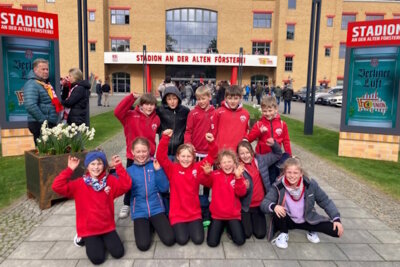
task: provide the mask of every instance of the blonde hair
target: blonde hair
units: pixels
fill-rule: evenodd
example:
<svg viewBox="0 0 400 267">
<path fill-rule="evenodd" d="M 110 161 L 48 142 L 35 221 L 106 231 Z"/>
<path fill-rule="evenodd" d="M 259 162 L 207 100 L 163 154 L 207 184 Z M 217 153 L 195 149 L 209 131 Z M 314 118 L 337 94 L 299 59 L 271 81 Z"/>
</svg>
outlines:
<svg viewBox="0 0 400 267">
<path fill-rule="evenodd" d="M 150 152 L 150 143 L 148 139 L 143 137 L 136 137 L 132 143 L 131 148 L 132 152 L 133 151 L 135 146 L 138 144 L 140 144 L 146 146 Z"/>
<path fill-rule="evenodd" d="M 218 167 L 220 167 L 220 162 L 221 162 L 223 157 L 231 157 L 233 160 L 236 166 L 238 166 L 239 163 L 238 160 L 236 153 L 233 151 L 228 149 L 224 149 L 220 151 L 219 151 L 218 155 L 217 162 Z"/>
<path fill-rule="evenodd" d="M 69 74 L 74 78 L 75 82 L 79 82 L 83 80 L 83 75 L 81 70 L 77 68 L 72 68 L 69 70 Z"/>
<path fill-rule="evenodd" d="M 290 157 L 283 163 L 282 170 L 283 175 L 289 167 L 294 166 L 298 168 L 302 173 L 303 175 L 307 176 L 306 172 L 305 171 L 299 158 L 295 157 Z"/>
<path fill-rule="evenodd" d="M 268 108 L 272 107 L 273 108 L 277 108 L 277 105 L 276 98 L 272 96 L 265 96 L 267 97 L 263 97 L 261 103 L 261 108 Z"/>
<path fill-rule="evenodd" d="M 187 150 L 193 157 L 193 162 L 195 161 L 196 155 L 195 148 L 192 144 L 188 143 L 184 144 L 182 144 L 178 147 L 175 158 L 177 159 L 177 155 L 178 157 L 179 155 L 183 150 Z"/>
<path fill-rule="evenodd" d="M 207 96 L 211 97 L 211 93 L 209 88 L 206 86 L 201 86 L 198 88 L 197 89 L 195 93 L 196 98 L 203 96 Z"/>
</svg>

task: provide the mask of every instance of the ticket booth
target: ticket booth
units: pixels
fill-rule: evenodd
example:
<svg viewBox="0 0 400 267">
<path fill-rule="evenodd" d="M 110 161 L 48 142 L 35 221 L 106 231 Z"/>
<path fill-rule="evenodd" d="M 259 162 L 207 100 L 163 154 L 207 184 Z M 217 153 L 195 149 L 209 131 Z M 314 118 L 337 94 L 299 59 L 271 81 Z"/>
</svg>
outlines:
<svg viewBox="0 0 400 267">
<path fill-rule="evenodd" d="M 343 99 L 340 130 L 339 149 L 339 156 L 353 157 L 392 161 L 398 161 L 400 126 L 399 113 L 400 49 L 400 20 L 380 20 L 349 23 L 348 27 L 346 47 L 346 56 Z"/>
</svg>

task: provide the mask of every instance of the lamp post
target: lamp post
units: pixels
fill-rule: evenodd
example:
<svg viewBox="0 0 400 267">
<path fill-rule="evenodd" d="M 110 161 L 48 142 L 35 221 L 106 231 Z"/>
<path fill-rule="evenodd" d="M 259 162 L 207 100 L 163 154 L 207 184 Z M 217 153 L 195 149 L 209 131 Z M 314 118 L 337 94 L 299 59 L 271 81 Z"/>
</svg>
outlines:
<svg viewBox="0 0 400 267">
<path fill-rule="evenodd" d="M 243 61 L 243 49 L 244 48 L 240 47 L 239 54 L 239 60 L 238 77 L 238 84 L 240 88 L 242 84 L 242 77 Z"/>
<path fill-rule="evenodd" d="M 146 45 L 143 45 L 143 93 L 146 93 L 147 91 L 147 52 Z"/>
</svg>

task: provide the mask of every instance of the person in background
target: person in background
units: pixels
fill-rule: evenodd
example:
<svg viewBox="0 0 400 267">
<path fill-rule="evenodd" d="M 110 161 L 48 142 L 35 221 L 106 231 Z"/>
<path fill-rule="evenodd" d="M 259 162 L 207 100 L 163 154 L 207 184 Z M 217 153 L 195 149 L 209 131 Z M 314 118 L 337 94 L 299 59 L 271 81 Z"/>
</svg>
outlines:
<svg viewBox="0 0 400 267">
<path fill-rule="evenodd" d="M 97 106 L 102 106 L 101 102 L 102 96 L 102 82 L 101 80 L 97 80 L 96 89 L 96 93 L 98 97 Z"/>
<path fill-rule="evenodd" d="M 279 107 L 280 102 L 282 95 L 282 90 L 280 86 L 274 87 L 275 88 L 274 92 L 275 90 L 275 96 L 278 107 Z"/>
<path fill-rule="evenodd" d="M 293 96 L 294 92 L 291 83 L 290 83 L 286 85 L 282 92 L 282 94 L 284 102 L 284 110 L 283 114 L 290 114 L 291 108 L 291 103 Z"/>
</svg>

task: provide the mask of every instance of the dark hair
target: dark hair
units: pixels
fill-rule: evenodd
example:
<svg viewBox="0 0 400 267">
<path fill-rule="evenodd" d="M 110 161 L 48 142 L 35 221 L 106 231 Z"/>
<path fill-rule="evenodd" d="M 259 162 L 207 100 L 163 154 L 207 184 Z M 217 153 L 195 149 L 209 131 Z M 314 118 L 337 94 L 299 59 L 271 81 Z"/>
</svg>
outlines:
<svg viewBox="0 0 400 267">
<path fill-rule="evenodd" d="M 154 95 L 150 93 L 145 93 L 147 94 L 143 94 L 140 98 L 139 101 L 139 105 L 142 106 L 144 104 L 152 104 L 156 105 L 157 104 L 157 100 Z"/>
<path fill-rule="evenodd" d="M 132 143 L 131 150 L 134 150 L 134 147 L 138 144 L 140 144 L 146 146 L 150 151 L 150 143 L 148 139 L 143 137 L 137 137 L 137 139 L 136 137 Z"/>
<path fill-rule="evenodd" d="M 237 149 L 237 153 L 239 156 L 239 149 L 240 147 L 244 147 L 244 148 L 248 149 L 248 150 L 252 156 L 253 158 L 254 156 L 254 151 L 251 144 L 247 141 L 243 140 L 245 141 L 242 141 L 238 144 Z"/>
<path fill-rule="evenodd" d="M 164 83 L 165 82 L 166 83 L 170 83 L 171 81 L 171 76 L 166 76 Z"/>
<path fill-rule="evenodd" d="M 242 97 L 243 92 L 241 88 L 239 86 L 235 85 L 231 86 L 230 86 L 226 88 L 225 93 L 225 97 L 230 96 L 238 96 Z"/>
</svg>

